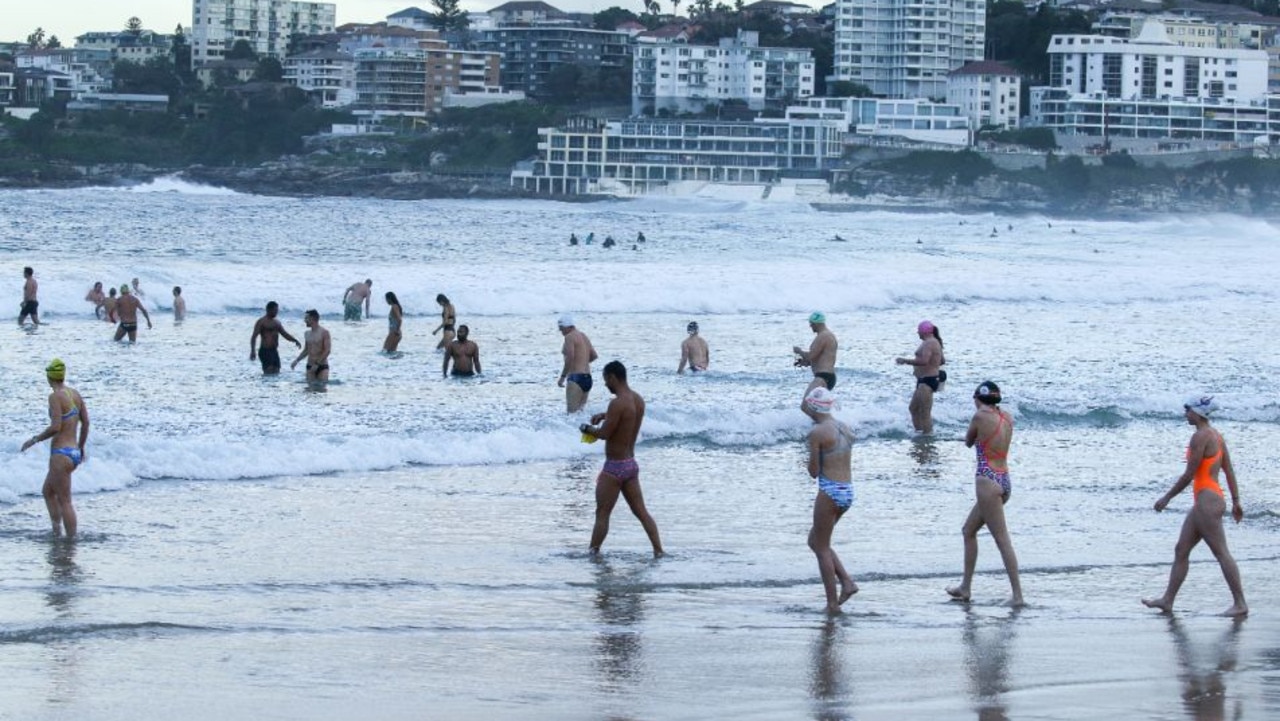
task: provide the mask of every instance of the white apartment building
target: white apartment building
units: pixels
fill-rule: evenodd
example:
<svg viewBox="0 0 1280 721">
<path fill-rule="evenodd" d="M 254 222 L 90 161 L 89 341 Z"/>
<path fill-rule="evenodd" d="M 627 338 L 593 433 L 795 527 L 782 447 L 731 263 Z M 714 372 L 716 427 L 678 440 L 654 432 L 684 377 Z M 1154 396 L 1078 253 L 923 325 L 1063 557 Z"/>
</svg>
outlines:
<svg viewBox="0 0 1280 721">
<path fill-rule="evenodd" d="M 7 71 L 0 71 L 0 108 L 6 107 L 14 104 L 16 92 L 16 88 L 15 73 Z"/>
<path fill-rule="evenodd" d="M 949 74 L 947 92 L 947 102 L 960 107 L 975 129 L 989 128 L 1013 129 L 1019 126 L 1021 78 L 1017 71 L 1002 63 L 991 61 L 982 61 L 967 64 Z"/>
<path fill-rule="evenodd" d="M 1052 38 L 1048 47 L 1050 66 L 1049 87 L 1080 94 L 1097 94 L 1109 98 L 1223 98 L 1246 101 L 1261 98 L 1267 93 L 1268 57 L 1264 50 L 1203 48 L 1177 45 L 1168 40 L 1162 23 L 1153 20 L 1145 24 L 1140 37 L 1131 39 L 1092 35 L 1059 35 Z"/>
<path fill-rule="evenodd" d="M 813 95 L 815 66 L 810 49 L 764 48 L 758 46 L 758 33 L 739 30 L 737 38 L 722 38 L 717 46 L 701 46 L 640 36 L 634 50 L 633 73 L 633 115 L 654 115 L 663 110 L 675 112 L 697 112 L 727 100 L 743 100 L 751 109 L 780 108 Z"/>
<path fill-rule="evenodd" d="M 98 72 L 94 65 L 104 51 L 69 48 L 58 48 L 26 51 L 18 54 L 15 59 L 17 68 L 41 70 L 67 77 L 65 88 L 73 99 L 87 93 L 98 93 L 110 91 L 111 83 Z"/>
<path fill-rule="evenodd" d="M 945 97 L 948 73 L 970 62 L 981 60 L 984 52 L 986 0 L 837 0 L 834 36 L 835 50 L 833 79 L 866 85 L 874 94 L 894 98 Z"/>
<path fill-rule="evenodd" d="M 1257 49 L 1263 46 L 1264 35 L 1280 26 L 1280 20 L 1255 13 L 1256 17 L 1249 19 L 1214 19 L 1192 15 L 1164 13 L 1153 14 L 1130 11 L 1109 11 L 1102 14 L 1092 27 L 1100 34 L 1126 38 L 1135 38 L 1139 36 L 1145 23 L 1153 20 L 1162 23 L 1168 39 L 1175 44 L 1190 47 L 1229 49 Z"/>
<path fill-rule="evenodd" d="M 336 21 L 336 5 L 332 3 L 300 2 L 289 0 L 193 0 L 193 18 L 190 35 L 193 66 L 198 67 L 209 62 L 222 59 L 238 40 L 245 40 L 260 57 L 271 57 L 283 60 L 287 52 L 290 36 L 296 34 L 312 35 L 333 32 Z"/>
<path fill-rule="evenodd" d="M 936 103 L 926 99 L 912 99 L 840 98 L 818 97 L 807 100 L 806 107 L 840 111 L 843 115 L 849 131 L 856 138 L 871 138 L 953 146 L 965 146 L 970 144 L 972 135 L 970 122 L 957 105 Z"/>
<path fill-rule="evenodd" d="M 284 80 L 300 88 L 326 108 L 344 107 L 357 101 L 356 80 L 356 61 L 352 55 L 334 50 L 320 50 L 287 57 L 283 64 Z"/>
<path fill-rule="evenodd" d="M 137 33 L 126 31 L 100 32 L 89 32 L 76 37 L 76 49 L 84 49 L 101 50 L 109 53 L 112 61 L 128 61 L 142 64 L 154 57 L 168 57 L 172 51 L 173 35 L 162 34 L 147 30 L 142 30 Z"/>
</svg>

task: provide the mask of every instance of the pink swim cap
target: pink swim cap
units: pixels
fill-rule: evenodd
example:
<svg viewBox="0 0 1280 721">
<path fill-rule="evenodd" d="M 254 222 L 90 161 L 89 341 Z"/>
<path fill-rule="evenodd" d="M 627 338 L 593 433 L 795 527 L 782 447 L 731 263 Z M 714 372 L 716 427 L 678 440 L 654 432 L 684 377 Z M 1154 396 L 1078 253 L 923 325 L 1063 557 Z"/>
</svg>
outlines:
<svg viewBox="0 0 1280 721">
<path fill-rule="evenodd" d="M 919 333 L 931 334 L 937 329 L 928 319 L 920 322 L 917 328 Z"/>
</svg>

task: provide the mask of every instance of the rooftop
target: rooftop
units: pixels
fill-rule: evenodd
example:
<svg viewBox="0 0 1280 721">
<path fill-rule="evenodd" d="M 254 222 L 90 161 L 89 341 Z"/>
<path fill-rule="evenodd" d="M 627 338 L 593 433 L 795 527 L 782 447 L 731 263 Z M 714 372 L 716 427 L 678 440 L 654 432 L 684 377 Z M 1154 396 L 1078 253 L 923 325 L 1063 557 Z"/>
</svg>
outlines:
<svg viewBox="0 0 1280 721">
<path fill-rule="evenodd" d="M 971 62 L 949 73 L 949 76 L 978 75 L 995 75 L 1018 76 L 1021 74 L 1006 64 L 996 61 L 985 61 Z"/>
</svg>

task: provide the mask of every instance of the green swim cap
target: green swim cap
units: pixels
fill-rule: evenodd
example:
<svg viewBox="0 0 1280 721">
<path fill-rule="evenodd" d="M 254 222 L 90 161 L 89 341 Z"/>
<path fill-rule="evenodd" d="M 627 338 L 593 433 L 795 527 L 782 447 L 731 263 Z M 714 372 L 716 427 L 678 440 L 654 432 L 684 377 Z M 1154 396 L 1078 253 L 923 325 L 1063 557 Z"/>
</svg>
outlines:
<svg viewBox="0 0 1280 721">
<path fill-rule="evenodd" d="M 65 379 L 66 372 L 66 368 L 64 363 L 61 359 L 55 358 L 46 366 L 46 374 L 49 379 L 54 380 L 61 381 Z"/>
<path fill-rule="evenodd" d="M 131 287 L 127 284 L 122 284 L 120 287 L 120 291 L 122 294 L 131 292 Z"/>
<path fill-rule="evenodd" d="M 825 323 L 826 320 L 824 312 L 816 311 L 809 316 L 809 322 L 811 323 L 820 324 Z"/>
</svg>

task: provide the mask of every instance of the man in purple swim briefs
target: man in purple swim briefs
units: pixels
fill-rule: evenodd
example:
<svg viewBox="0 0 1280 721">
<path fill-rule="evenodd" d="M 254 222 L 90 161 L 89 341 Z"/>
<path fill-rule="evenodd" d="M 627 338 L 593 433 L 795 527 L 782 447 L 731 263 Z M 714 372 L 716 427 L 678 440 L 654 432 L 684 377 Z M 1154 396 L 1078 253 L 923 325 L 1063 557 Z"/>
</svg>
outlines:
<svg viewBox="0 0 1280 721">
<path fill-rule="evenodd" d="M 585 435 L 606 440 L 606 462 L 597 480 L 596 491 L 596 516 L 589 549 L 592 556 L 598 555 L 609 529 L 610 517 L 619 495 L 623 496 L 633 513 L 640 521 L 652 545 L 655 558 L 661 557 L 663 552 L 656 523 L 646 509 L 640 485 L 638 465 L 634 457 L 635 444 L 644 416 L 645 400 L 628 387 L 625 365 L 614 359 L 603 368 L 603 378 L 607 388 L 615 397 L 611 401 L 606 412 L 593 415 L 590 424 L 583 424 L 579 430 Z"/>
</svg>

